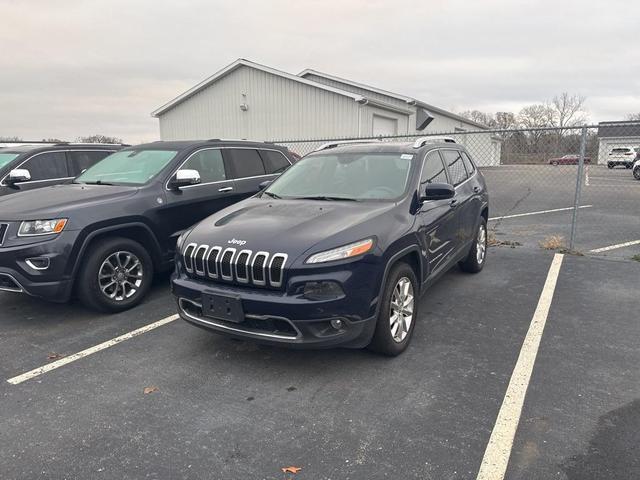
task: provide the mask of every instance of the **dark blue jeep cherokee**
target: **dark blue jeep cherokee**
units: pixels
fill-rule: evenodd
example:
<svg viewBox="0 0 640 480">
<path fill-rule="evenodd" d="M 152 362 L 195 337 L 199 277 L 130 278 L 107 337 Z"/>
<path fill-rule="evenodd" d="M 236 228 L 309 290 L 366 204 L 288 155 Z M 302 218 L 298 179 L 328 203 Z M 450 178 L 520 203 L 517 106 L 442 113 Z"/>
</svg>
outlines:
<svg viewBox="0 0 640 480">
<path fill-rule="evenodd" d="M 464 271 L 479 272 L 484 266 L 487 242 L 488 196 L 484 180 L 464 148 L 451 140 L 426 138 L 409 143 L 328 144 L 299 161 L 260 193 L 207 218 L 179 237 L 172 287 L 182 318 L 194 325 L 225 334 L 275 344 L 312 347 L 346 346 L 358 348 L 367 346 L 381 353 L 395 356 L 403 351 L 410 341 L 418 313 L 418 296 L 439 276 L 458 263 Z"/>
</svg>

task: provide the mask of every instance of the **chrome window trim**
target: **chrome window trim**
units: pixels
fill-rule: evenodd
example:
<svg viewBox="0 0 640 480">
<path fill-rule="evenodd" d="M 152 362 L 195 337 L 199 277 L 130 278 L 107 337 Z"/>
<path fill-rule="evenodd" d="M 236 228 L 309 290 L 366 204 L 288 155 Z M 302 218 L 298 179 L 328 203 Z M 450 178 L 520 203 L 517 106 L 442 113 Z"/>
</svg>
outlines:
<svg viewBox="0 0 640 480">
<path fill-rule="evenodd" d="M 233 281 L 234 264 L 234 260 L 236 251 L 236 249 L 232 247 L 229 247 L 225 249 L 220 257 L 219 267 L 220 277 L 224 280 Z M 230 270 L 231 276 L 225 276 L 222 267 L 222 262 L 227 251 L 232 251 L 232 255 L 229 261 Z"/>
<path fill-rule="evenodd" d="M 218 274 L 219 269 L 218 268 L 218 262 L 220 253 L 223 249 L 219 246 L 215 246 L 211 248 L 206 256 L 206 260 L 205 260 L 207 275 L 210 278 L 217 279 L 219 275 Z M 211 272 L 209 267 L 210 263 L 210 258 L 213 252 L 216 252 L 216 256 L 214 260 L 215 272 L 213 273 Z"/>
<path fill-rule="evenodd" d="M 0 276 L 4 276 L 7 277 L 13 281 L 18 287 L 19 288 L 16 288 L 0 287 L 0 291 L 4 291 L 16 293 L 22 293 L 25 291 L 21 284 L 10 274 L 6 273 L 0 273 Z"/>
<path fill-rule="evenodd" d="M 275 253 L 271 258 L 269 262 L 269 266 L 268 270 L 269 276 L 269 284 L 274 287 L 281 287 L 283 282 L 284 276 L 284 268 L 286 263 L 288 259 L 288 255 L 284 253 Z M 271 274 L 272 272 L 272 265 L 274 260 L 279 257 L 283 258 L 283 262 L 281 266 L 280 281 L 278 282 L 273 282 Z"/>
<path fill-rule="evenodd" d="M 193 253 L 194 253 L 197 248 L 197 243 L 190 243 L 184 248 L 183 253 L 183 262 L 185 269 L 188 273 L 194 273 Z M 194 249 L 192 253 L 187 257 L 186 253 L 190 247 L 194 247 Z M 187 259 L 188 257 L 191 263 L 191 267 L 189 267 L 187 263 Z"/>
<path fill-rule="evenodd" d="M 193 152 L 175 169 L 171 173 L 165 183 L 165 190 L 170 191 L 169 184 L 175 173 L 183 167 L 186 162 L 190 160 L 192 156 L 200 152 L 208 150 L 240 149 L 257 150 L 257 151 L 264 150 L 277 152 L 284 156 L 290 166 L 293 164 L 289 158 L 280 150 L 273 148 L 251 147 L 221 146 L 215 147 L 206 147 Z M 180 187 L 180 190 L 222 183 L 232 182 L 237 180 L 241 180 L 264 177 L 267 176 L 276 176 L 280 174 L 276 173 L 272 173 L 270 174 L 266 173 L 263 175 L 259 175 L 255 176 L 234 178 L 211 182 L 202 183 Z M 227 173 L 225 168 L 225 170 L 225 176 Z"/>
<path fill-rule="evenodd" d="M 69 152 L 108 152 L 111 154 L 116 152 L 119 150 L 97 149 L 66 149 L 62 150 L 50 150 L 37 153 L 29 157 L 24 160 L 18 165 L 10 169 L 13 170 L 18 169 L 21 167 L 27 162 L 39 155 L 50 153 L 56 153 L 60 152 L 64 153 Z M 49 181 L 66 180 L 76 178 L 74 175 L 70 177 L 65 177 L 48 179 L 31 181 L 25 182 L 20 182 L 20 184 L 35 183 Z M 0 182 L 0 186 L 10 186 L 5 182 L 9 175 L 8 173 Z"/>
<path fill-rule="evenodd" d="M 196 275 L 204 276 L 206 271 L 207 266 L 205 262 L 206 255 L 209 248 L 208 245 L 203 244 L 195 248 L 192 255 L 193 269 Z M 196 260 L 197 262 L 197 255 L 199 251 L 203 250 L 204 248 L 204 252 L 202 258 L 202 270 L 198 270 Z"/>
<path fill-rule="evenodd" d="M 4 231 L 0 237 L 0 246 L 2 246 L 3 245 L 6 238 L 7 233 L 9 229 L 9 223 L 4 222 L 0 222 L 0 226 L 4 226 L 5 227 Z"/>
<path fill-rule="evenodd" d="M 184 309 L 183 302 L 187 302 L 201 309 L 201 305 L 193 301 L 181 297 L 178 302 L 180 313 L 195 322 L 214 327 L 223 330 L 253 335 L 261 337 L 285 340 L 294 340 L 301 337 L 300 330 L 290 321 L 281 317 L 275 317 L 283 320 L 289 323 L 297 333 L 297 335 L 280 335 L 261 332 L 229 326 L 215 321 L 214 319 L 205 319 L 191 314 Z M 256 318 L 250 315 L 245 315 L 250 318 Z"/>
<path fill-rule="evenodd" d="M 269 252 L 263 251 L 257 251 L 250 263 L 251 267 L 251 279 L 253 284 L 260 286 L 266 286 L 267 278 L 266 265 L 269 258 Z M 263 281 L 256 280 L 253 274 L 253 270 L 256 258 L 261 255 L 264 255 L 264 261 L 262 265 L 263 277 Z"/>
<path fill-rule="evenodd" d="M 252 253 L 252 250 L 244 249 L 239 251 L 236 257 L 235 268 L 235 275 L 237 282 L 241 283 L 248 284 L 249 282 L 250 275 L 248 271 L 250 261 Z M 241 278 L 238 273 L 238 263 L 240 258 L 243 253 L 248 253 L 249 255 L 245 263 L 245 267 L 247 270 L 247 274 L 245 278 Z"/>
</svg>

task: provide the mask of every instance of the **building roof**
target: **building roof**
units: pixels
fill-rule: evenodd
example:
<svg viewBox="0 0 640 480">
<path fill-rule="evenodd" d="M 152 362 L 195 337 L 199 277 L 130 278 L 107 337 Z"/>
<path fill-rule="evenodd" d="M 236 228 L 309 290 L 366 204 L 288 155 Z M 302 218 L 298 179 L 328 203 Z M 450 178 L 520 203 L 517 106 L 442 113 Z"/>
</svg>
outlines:
<svg viewBox="0 0 640 480">
<path fill-rule="evenodd" d="M 481 129 L 488 129 L 487 126 L 469 119 L 426 103 L 414 98 L 388 91 L 382 89 L 343 78 L 321 72 L 311 69 L 305 69 L 297 75 L 303 78 L 308 75 L 313 75 L 325 78 L 333 81 L 342 83 L 383 95 L 403 101 L 410 105 L 415 105 L 439 114 L 459 121 L 473 125 Z"/>
<path fill-rule="evenodd" d="M 598 126 L 598 137 L 640 137 L 640 122 L 618 121 L 612 121 L 610 122 L 600 122 Z"/>
</svg>

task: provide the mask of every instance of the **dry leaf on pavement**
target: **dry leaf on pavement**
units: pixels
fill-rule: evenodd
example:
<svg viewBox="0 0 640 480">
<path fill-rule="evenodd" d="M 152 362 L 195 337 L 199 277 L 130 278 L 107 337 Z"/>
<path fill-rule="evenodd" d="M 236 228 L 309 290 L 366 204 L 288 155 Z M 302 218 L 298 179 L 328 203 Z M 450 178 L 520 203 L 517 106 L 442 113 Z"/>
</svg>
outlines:
<svg viewBox="0 0 640 480">
<path fill-rule="evenodd" d="M 283 467 L 280 469 L 284 472 L 282 473 L 290 473 L 297 474 L 302 468 L 300 467 L 290 466 L 288 467 Z"/>
<path fill-rule="evenodd" d="M 149 386 L 144 388 L 143 392 L 145 395 L 153 393 L 158 391 L 159 390 L 158 387 L 154 386 Z"/>
</svg>

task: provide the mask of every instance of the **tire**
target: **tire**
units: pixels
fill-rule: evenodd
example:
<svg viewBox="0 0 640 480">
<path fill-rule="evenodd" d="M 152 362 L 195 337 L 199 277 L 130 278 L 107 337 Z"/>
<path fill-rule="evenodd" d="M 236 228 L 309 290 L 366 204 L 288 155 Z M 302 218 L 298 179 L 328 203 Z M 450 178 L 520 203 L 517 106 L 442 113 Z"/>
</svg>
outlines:
<svg viewBox="0 0 640 480">
<path fill-rule="evenodd" d="M 558 166 L 559 164 L 559 162 L 555 161 L 553 161 L 552 164 L 554 166 Z"/>
<path fill-rule="evenodd" d="M 627 169 L 631 169 L 633 165 L 629 164 L 625 164 L 625 166 Z"/>
<path fill-rule="evenodd" d="M 100 240 L 92 244 L 82 261 L 83 263 L 77 279 L 77 291 L 80 301 L 88 308 L 102 312 L 113 313 L 127 310 L 139 304 L 148 292 L 151 286 L 154 272 L 152 260 L 144 247 L 140 244 L 130 239 L 118 237 L 113 237 Z"/>
<path fill-rule="evenodd" d="M 638 167 L 636 167 L 633 171 L 633 175 L 636 180 L 640 180 L 640 166 Z"/>
<path fill-rule="evenodd" d="M 367 348 L 377 353 L 389 356 L 397 356 L 406 349 L 411 339 L 418 314 L 419 290 L 417 278 L 413 269 L 407 263 L 399 262 L 391 268 L 387 278 L 380 306 L 374 334 L 370 344 Z M 397 304 L 396 299 L 402 301 L 403 298 L 408 299 L 403 302 L 405 314 L 398 314 L 392 303 Z M 403 321 L 393 323 L 393 317 L 397 318 L 402 317 Z M 405 301 L 409 300 L 410 295 L 410 305 L 405 305 Z M 409 310 L 411 315 L 405 315 Z M 401 324 L 403 328 L 399 329 Z"/>
<path fill-rule="evenodd" d="M 477 273 L 481 271 L 486 263 L 487 243 L 487 223 L 485 218 L 481 217 L 479 226 L 476 232 L 475 240 L 470 249 L 468 256 L 458 264 L 463 271 L 470 273 Z"/>
<path fill-rule="evenodd" d="M 613 169 L 614 167 L 615 166 L 611 163 L 608 163 L 607 166 L 609 169 Z"/>
</svg>

